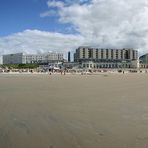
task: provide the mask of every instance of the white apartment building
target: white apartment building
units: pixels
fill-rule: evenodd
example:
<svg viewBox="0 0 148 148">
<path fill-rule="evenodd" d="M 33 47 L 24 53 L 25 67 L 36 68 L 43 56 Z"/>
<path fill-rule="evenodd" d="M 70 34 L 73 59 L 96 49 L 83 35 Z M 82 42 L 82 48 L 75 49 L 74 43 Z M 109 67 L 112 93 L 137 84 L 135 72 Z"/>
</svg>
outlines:
<svg viewBox="0 0 148 148">
<path fill-rule="evenodd" d="M 117 49 L 101 48 L 83 47 L 83 46 L 76 49 L 74 56 L 74 61 L 79 63 L 82 68 L 124 68 L 137 68 L 138 56 L 138 51 L 133 49 L 123 48 L 125 49 Z"/>
<path fill-rule="evenodd" d="M 3 64 L 24 64 L 37 63 L 41 64 L 53 62 L 60 62 L 64 60 L 63 55 L 62 53 L 48 52 L 50 53 L 40 54 L 27 54 L 21 53 L 11 54 L 3 55 Z"/>
</svg>

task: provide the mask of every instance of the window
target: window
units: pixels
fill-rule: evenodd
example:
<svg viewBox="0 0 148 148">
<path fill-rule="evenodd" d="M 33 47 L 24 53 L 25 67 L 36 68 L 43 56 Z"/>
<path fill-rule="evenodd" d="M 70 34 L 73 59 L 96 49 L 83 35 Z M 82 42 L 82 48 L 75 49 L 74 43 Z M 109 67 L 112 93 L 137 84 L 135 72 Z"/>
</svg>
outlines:
<svg viewBox="0 0 148 148">
<path fill-rule="evenodd" d="M 83 48 L 83 58 L 85 58 L 85 48 Z"/>
<path fill-rule="evenodd" d="M 121 59 L 123 59 L 123 51 L 121 49 Z"/>
<path fill-rule="evenodd" d="M 116 50 L 116 59 L 118 59 L 118 50 Z"/>
<path fill-rule="evenodd" d="M 88 58 L 92 58 L 93 56 L 93 49 L 88 49 Z"/>
<path fill-rule="evenodd" d="M 108 59 L 109 55 L 108 56 L 109 52 L 107 48 L 106 51 L 106 59 Z"/>
<path fill-rule="evenodd" d="M 111 49 L 111 59 L 113 59 L 113 49 Z"/>
<path fill-rule="evenodd" d="M 103 49 L 101 49 L 101 59 L 103 59 Z"/>
<path fill-rule="evenodd" d="M 98 49 L 96 49 L 96 57 L 98 60 Z"/>
</svg>

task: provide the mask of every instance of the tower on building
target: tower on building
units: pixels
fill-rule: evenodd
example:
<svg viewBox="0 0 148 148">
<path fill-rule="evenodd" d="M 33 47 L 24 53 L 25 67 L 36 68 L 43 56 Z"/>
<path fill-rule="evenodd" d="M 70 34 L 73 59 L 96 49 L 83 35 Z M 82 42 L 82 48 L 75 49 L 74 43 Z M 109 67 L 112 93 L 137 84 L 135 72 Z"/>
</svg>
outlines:
<svg viewBox="0 0 148 148">
<path fill-rule="evenodd" d="M 71 62 L 71 54 L 69 50 L 68 55 L 68 62 Z"/>
</svg>

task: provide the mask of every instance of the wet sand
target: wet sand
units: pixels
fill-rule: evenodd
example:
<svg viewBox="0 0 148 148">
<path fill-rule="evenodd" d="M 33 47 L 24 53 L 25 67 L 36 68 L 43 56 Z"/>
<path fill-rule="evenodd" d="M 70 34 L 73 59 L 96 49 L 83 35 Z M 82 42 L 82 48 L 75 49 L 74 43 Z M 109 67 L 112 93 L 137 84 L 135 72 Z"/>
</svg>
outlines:
<svg viewBox="0 0 148 148">
<path fill-rule="evenodd" d="M 148 148 L 148 74 L 111 74 L 107 75 L 102 74 L 98 75 L 64 75 L 55 75 L 0 75 L 0 148 Z"/>
</svg>

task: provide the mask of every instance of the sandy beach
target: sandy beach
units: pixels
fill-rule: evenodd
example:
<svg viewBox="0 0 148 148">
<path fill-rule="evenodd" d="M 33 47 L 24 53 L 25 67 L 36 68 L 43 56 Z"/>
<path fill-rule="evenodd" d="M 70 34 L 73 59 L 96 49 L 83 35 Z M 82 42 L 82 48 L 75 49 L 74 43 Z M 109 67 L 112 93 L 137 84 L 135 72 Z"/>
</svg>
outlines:
<svg viewBox="0 0 148 148">
<path fill-rule="evenodd" d="M 110 74 L 88 75 L 30 75 L 22 75 L 24 74 L 16 75 L 0 75 L 0 148 L 148 148 L 148 74 Z"/>
</svg>

